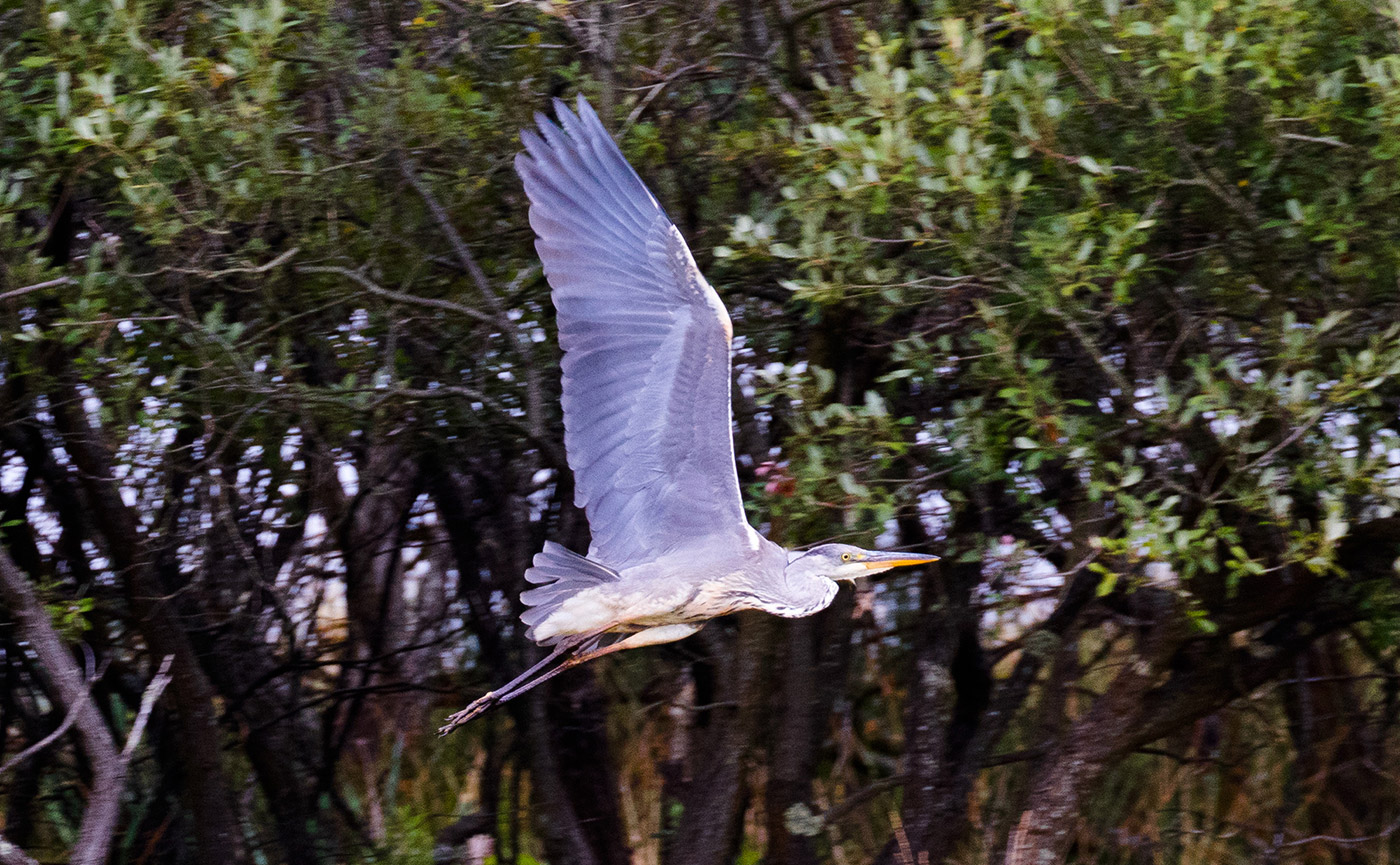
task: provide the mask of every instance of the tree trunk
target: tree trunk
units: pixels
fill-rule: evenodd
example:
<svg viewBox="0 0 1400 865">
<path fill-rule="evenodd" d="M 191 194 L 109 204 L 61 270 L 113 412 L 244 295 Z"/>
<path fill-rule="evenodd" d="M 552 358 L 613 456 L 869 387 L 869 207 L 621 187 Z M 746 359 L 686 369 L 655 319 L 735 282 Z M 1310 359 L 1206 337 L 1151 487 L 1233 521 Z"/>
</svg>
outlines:
<svg viewBox="0 0 1400 865">
<path fill-rule="evenodd" d="M 737 854 L 747 794 L 745 774 L 749 748 L 756 741 L 766 703 L 767 657 L 772 641 L 774 620 L 765 613 L 738 613 L 738 638 L 726 641 L 716 632 L 705 641 L 720 667 L 712 708 L 696 713 L 698 723 L 704 726 L 692 740 L 694 751 L 690 756 L 690 779 L 683 792 L 681 817 L 670 846 L 671 858 L 666 865 L 729 865 Z M 711 628 L 724 627 L 716 622 Z"/>
<path fill-rule="evenodd" d="M 1142 602 L 1141 618 L 1156 624 L 1146 626 L 1135 651 L 1087 713 L 1074 723 L 1062 740 L 1049 748 L 1049 755 L 1033 775 L 1028 803 L 1009 839 L 1005 865 L 1049 865 L 1063 861 L 1074 841 L 1078 817 L 1084 802 L 1109 766 L 1126 752 L 1131 732 L 1139 725 L 1144 696 L 1158 680 L 1162 667 L 1181 640 L 1182 624 L 1169 596 L 1144 590 L 1133 597 Z"/>
<path fill-rule="evenodd" d="M 829 708 L 823 704 L 816 663 L 819 620 L 828 618 L 825 612 L 819 616 L 779 623 L 778 630 L 787 637 L 779 649 L 782 659 L 775 665 L 779 678 L 776 709 L 772 716 L 779 720 L 770 729 L 769 771 L 765 794 L 765 804 L 768 844 L 765 862 L 771 865 L 815 865 L 817 860 L 812 835 L 790 830 L 792 808 L 809 808 L 819 735 Z"/>
</svg>

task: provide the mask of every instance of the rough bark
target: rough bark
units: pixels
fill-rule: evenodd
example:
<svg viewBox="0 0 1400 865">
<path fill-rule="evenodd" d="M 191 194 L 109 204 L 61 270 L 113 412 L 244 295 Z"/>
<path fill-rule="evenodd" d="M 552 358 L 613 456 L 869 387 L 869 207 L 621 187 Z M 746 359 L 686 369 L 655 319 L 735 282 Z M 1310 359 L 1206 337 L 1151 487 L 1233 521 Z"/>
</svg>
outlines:
<svg viewBox="0 0 1400 865">
<path fill-rule="evenodd" d="M 969 606 L 970 590 L 977 576 L 975 566 L 928 567 L 921 585 L 920 631 L 915 644 L 914 676 L 907 713 L 905 770 L 907 777 L 900 833 L 883 852 L 882 861 L 888 861 L 904 845 L 933 862 L 942 862 L 965 833 L 968 816 L 968 798 L 984 752 L 974 748 L 987 705 L 989 680 L 978 642 L 976 620 Z"/>
<path fill-rule="evenodd" d="M 612 865 L 600 860 L 580 822 L 579 815 L 560 777 L 560 766 L 551 736 L 546 701 L 547 686 L 534 689 L 522 698 L 527 708 L 525 735 L 529 746 L 529 765 L 534 793 L 538 798 L 538 806 L 534 813 L 536 827 L 545 844 L 546 856 L 550 861 L 573 862 L 579 865 Z"/>
<path fill-rule="evenodd" d="M 1142 699 L 1161 675 L 1162 667 L 1182 638 L 1180 617 L 1167 607 L 1168 599 L 1162 598 L 1157 610 L 1144 611 L 1155 624 L 1148 626 L 1133 655 L 1126 659 L 1117 675 L 1084 716 L 1077 720 L 1052 748 L 1032 779 L 1028 804 L 1011 835 L 1005 857 L 1006 865 L 1047 865 L 1063 861 L 1073 842 L 1081 807 L 1099 779 L 1121 753 L 1125 739 L 1142 717 Z"/>
<path fill-rule="evenodd" d="M 770 730 L 771 742 L 768 757 L 769 772 L 765 793 L 765 803 L 768 843 L 765 861 L 774 865 L 816 865 L 816 853 L 811 835 L 791 831 L 788 816 L 793 807 L 809 807 L 818 740 L 829 707 L 822 704 L 823 689 L 819 683 L 816 658 L 821 619 L 828 617 L 825 613 L 818 617 L 780 623 L 779 628 L 786 638 L 780 646 L 781 660 L 776 666 L 779 678 L 775 716 L 777 720 Z"/>
<path fill-rule="evenodd" d="M 736 639 L 727 641 L 711 634 L 706 643 L 721 665 L 712 707 L 697 713 L 697 724 L 704 727 L 693 740 L 689 780 L 682 794 L 682 815 L 671 844 L 671 858 L 667 865 L 728 865 L 737 853 L 747 792 L 745 774 L 751 743 L 756 741 L 764 706 L 767 663 L 773 624 L 772 618 L 760 613 L 740 613 Z"/>
<path fill-rule="evenodd" d="M 580 828 L 597 860 L 604 865 L 624 865 L 632 859 L 623 824 L 617 771 L 612 759 L 607 733 L 607 702 L 598 685 L 596 669 L 579 669 L 560 677 L 550 691 L 550 733 L 559 768 L 559 780 L 578 817 Z"/>
</svg>

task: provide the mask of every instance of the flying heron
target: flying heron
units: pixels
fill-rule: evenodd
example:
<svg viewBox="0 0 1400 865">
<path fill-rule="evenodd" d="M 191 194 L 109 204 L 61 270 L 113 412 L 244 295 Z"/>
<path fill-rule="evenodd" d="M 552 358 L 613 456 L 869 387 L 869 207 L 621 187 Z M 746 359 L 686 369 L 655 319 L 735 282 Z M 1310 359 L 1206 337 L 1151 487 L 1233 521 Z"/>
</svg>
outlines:
<svg viewBox="0 0 1400 865">
<path fill-rule="evenodd" d="M 439 732 L 445 734 L 494 705 L 510 700 L 566 669 L 613 652 L 684 639 L 715 617 L 750 608 L 792 618 L 814 614 L 833 602 L 837 582 L 937 560 L 937 556 L 873 551 L 838 543 L 790 552 L 761 536 L 746 520 L 735 467 L 731 407 L 731 319 L 717 294 L 700 273 L 682 236 L 623 156 L 582 96 L 576 114 L 556 99 L 559 126 L 537 113 L 538 132 L 527 130 L 515 166 L 530 202 L 529 218 L 557 312 L 567 459 L 576 481 L 576 502 L 585 509 L 593 540 L 586 557 L 548 541 L 524 576 L 534 587 L 521 594 L 528 637 L 553 651 L 515 679 L 450 717 Z"/>
</svg>

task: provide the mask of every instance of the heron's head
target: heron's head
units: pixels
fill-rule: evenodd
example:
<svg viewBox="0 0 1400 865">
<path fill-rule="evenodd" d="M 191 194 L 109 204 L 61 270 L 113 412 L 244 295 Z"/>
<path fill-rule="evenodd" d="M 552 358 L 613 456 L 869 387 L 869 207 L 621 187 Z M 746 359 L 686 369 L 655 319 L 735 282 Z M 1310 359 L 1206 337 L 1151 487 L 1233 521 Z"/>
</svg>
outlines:
<svg viewBox="0 0 1400 865">
<path fill-rule="evenodd" d="M 815 547 L 791 560 L 789 564 L 789 570 L 796 568 L 834 580 L 851 580 L 876 574 L 898 567 L 926 564 L 940 560 L 938 556 L 901 552 L 887 552 L 866 550 L 848 544 L 826 544 Z"/>
</svg>

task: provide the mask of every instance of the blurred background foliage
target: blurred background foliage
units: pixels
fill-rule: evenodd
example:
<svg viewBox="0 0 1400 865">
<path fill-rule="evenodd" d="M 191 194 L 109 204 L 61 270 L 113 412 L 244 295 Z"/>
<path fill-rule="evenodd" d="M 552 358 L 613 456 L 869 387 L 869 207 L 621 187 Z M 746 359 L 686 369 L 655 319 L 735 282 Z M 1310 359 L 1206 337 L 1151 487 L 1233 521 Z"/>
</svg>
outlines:
<svg viewBox="0 0 1400 865">
<path fill-rule="evenodd" d="M 1384 0 L 1025 0 L 273 1 L 245 5 L 176 0 L 0 0 L 0 658 L 1 861 L 276 862 L 720 863 L 1369 862 L 1393 858 L 1400 819 L 1396 569 L 1400 539 L 1400 5 Z M 685 235 L 736 319 L 736 449 L 754 523 L 788 546 L 836 538 L 937 551 L 942 567 L 856 587 L 809 621 L 737 616 L 675 646 L 623 655 L 578 671 L 441 741 L 435 722 L 535 657 L 516 618 L 522 571 L 545 538 L 587 546 L 564 460 L 552 313 L 511 162 L 533 113 L 578 93 L 591 100 Z M 42 607 L 96 713 L 73 708 L 25 616 Z M 121 790 L 106 790 L 98 739 L 126 742 Z M 142 695 L 168 655 L 171 683 L 138 725 Z M 115 830 L 93 831 L 98 800 L 115 797 Z"/>
</svg>

